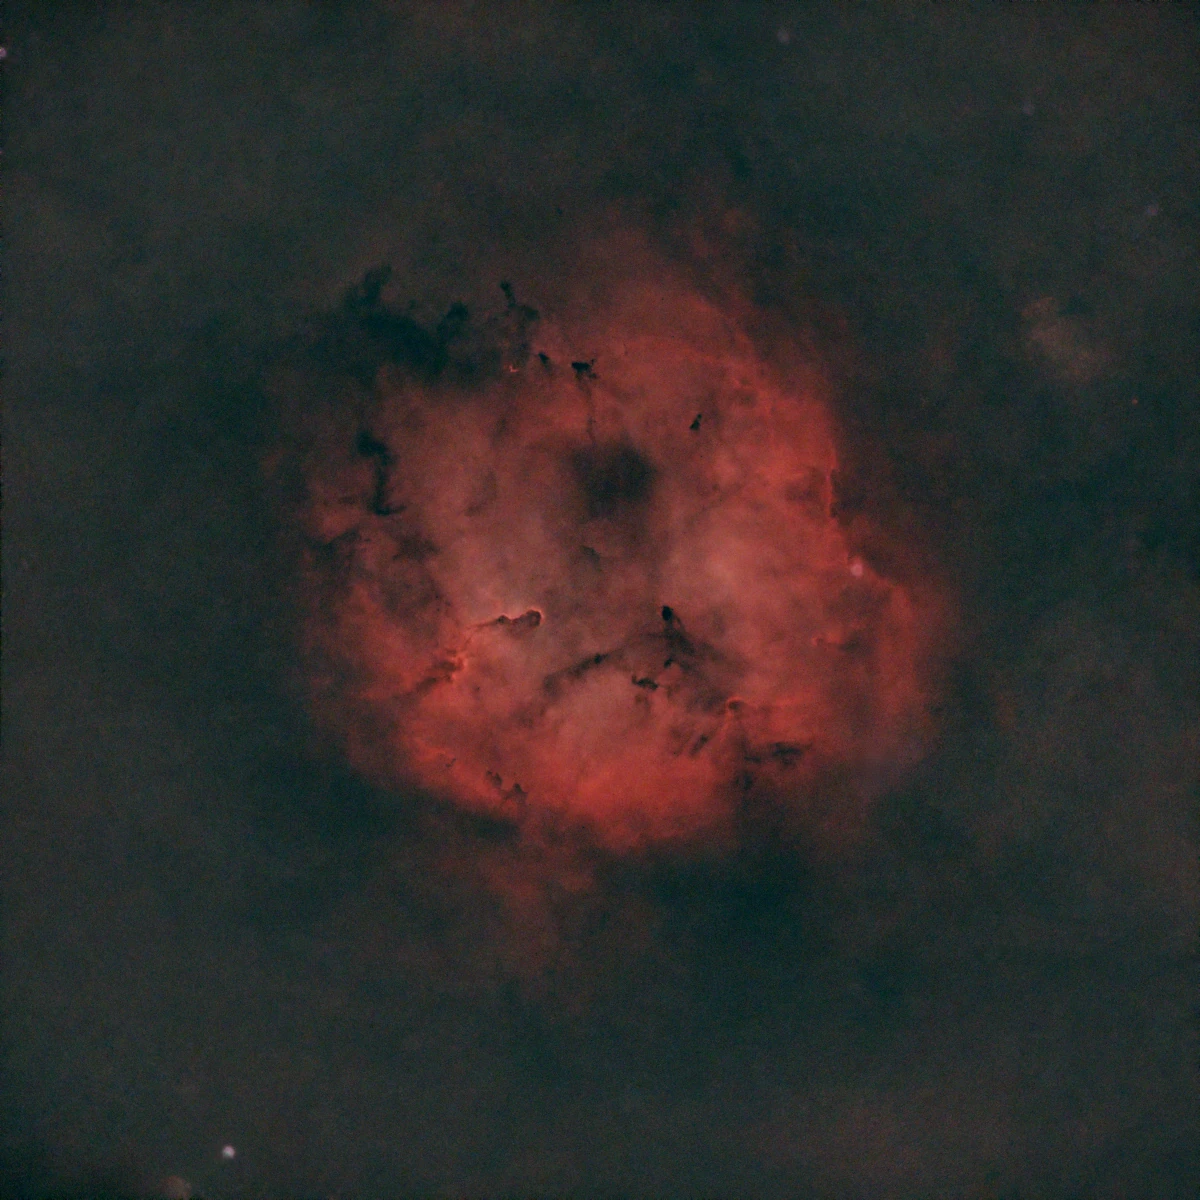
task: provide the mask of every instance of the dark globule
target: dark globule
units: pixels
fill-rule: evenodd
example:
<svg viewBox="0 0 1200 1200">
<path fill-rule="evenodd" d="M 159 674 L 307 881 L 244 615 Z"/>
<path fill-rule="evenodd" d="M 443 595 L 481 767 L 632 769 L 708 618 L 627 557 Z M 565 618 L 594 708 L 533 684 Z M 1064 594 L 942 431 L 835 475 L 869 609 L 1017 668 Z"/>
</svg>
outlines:
<svg viewBox="0 0 1200 1200">
<path fill-rule="evenodd" d="M 574 454 L 572 463 L 584 500 L 589 518 L 610 518 L 620 515 L 622 510 L 643 505 L 650 497 L 655 473 L 653 467 L 639 452 L 628 444 L 584 448 Z"/>
</svg>

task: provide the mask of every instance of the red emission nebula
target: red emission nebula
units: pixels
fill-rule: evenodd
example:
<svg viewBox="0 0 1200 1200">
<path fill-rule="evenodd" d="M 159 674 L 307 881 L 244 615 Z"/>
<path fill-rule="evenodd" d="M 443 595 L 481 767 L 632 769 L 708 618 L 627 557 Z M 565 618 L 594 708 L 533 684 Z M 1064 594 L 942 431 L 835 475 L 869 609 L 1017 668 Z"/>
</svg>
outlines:
<svg viewBox="0 0 1200 1200">
<path fill-rule="evenodd" d="M 340 383 L 288 445 L 300 479 L 296 511 L 303 534 L 301 594 L 311 708 L 358 772 L 387 787 L 422 791 L 527 828 L 575 828 L 611 851 L 726 840 L 747 803 L 763 803 L 827 844 L 853 839 L 876 796 L 922 753 L 930 738 L 934 667 L 946 610 L 937 588 L 885 575 L 876 558 L 856 553 L 853 529 L 835 515 L 832 480 L 838 463 L 828 379 L 817 361 L 739 295 L 701 288 L 664 264 L 626 252 L 627 270 L 597 255 L 591 276 L 540 314 L 514 301 L 490 324 L 490 348 L 469 372 L 384 366 L 368 389 Z M 440 328 L 447 347 L 467 315 L 457 308 Z M 311 380 L 282 387 L 285 408 Z"/>
</svg>

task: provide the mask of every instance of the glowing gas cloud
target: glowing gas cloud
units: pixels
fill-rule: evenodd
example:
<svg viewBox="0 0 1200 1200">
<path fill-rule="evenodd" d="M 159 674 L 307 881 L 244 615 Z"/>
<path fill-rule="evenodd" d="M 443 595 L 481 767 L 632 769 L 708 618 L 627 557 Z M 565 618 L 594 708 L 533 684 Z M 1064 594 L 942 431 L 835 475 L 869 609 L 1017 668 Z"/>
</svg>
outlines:
<svg viewBox="0 0 1200 1200">
<path fill-rule="evenodd" d="M 938 639 L 939 604 L 856 554 L 832 504 L 837 459 L 828 380 L 740 295 L 699 287 L 681 270 L 628 253 L 630 267 L 575 281 L 535 312 L 504 285 L 504 311 L 479 327 L 457 306 L 434 332 L 423 331 L 369 296 L 362 322 L 397 350 L 363 383 L 293 379 L 279 386 L 285 413 L 293 390 L 328 390 L 318 416 L 303 403 L 284 457 L 296 468 L 293 513 L 303 532 L 302 603 L 313 712 L 358 770 L 383 785 L 422 790 L 518 824 L 551 820 L 581 829 L 610 850 L 728 837 L 747 803 L 766 803 L 832 838 L 852 836 L 875 794 L 920 752 L 930 733 L 931 653 Z"/>
</svg>

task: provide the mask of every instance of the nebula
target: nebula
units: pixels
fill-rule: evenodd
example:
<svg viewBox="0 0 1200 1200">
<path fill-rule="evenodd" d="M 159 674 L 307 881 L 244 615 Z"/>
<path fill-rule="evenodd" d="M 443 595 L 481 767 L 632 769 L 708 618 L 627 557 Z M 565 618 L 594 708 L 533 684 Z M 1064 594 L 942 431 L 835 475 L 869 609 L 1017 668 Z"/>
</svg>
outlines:
<svg viewBox="0 0 1200 1200">
<path fill-rule="evenodd" d="M 358 771 L 384 787 L 419 790 L 526 829 L 549 825 L 580 830 L 609 850 L 727 841 L 750 806 L 773 811 L 825 843 L 854 839 L 876 796 L 923 752 L 933 732 L 937 651 L 946 608 L 936 589 L 898 578 L 858 545 L 834 503 L 838 464 L 831 377 L 814 352 L 734 288 L 701 283 L 688 270 L 630 241 L 581 254 L 569 281 L 522 301 L 505 281 L 494 314 L 480 322 L 460 304 L 432 331 L 381 299 L 385 275 L 373 275 L 351 304 L 359 338 L 382 350 L 359 371 L 286 374 L 276 387 L 290 432 L 270 462 L 276 475 L 292 470 L 291 518 L 301 532 L 299 580 L 308 695 L 315 717 Z"/>
</svg>

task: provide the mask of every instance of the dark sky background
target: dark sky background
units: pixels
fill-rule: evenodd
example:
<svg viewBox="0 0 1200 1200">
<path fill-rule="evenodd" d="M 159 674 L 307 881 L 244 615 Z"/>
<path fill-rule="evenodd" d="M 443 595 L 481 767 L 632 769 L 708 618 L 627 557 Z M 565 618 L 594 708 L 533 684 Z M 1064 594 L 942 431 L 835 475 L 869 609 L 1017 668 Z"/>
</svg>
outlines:
<svg viewBox="0 0 1200 1200">
<path fill-rule="evenodd" d="M 338 3 L 13 5 L 5 79 L 4 820 L 0 1194 L 261 1196 L 1195 1196 L 1200 1175 L 1195 976 L 1200 725 L 1200 25 L 1192 6 Z M 812 300 L 850 346 L 838 401 L 860 503 L 918 526 L 959 595 L 963 631 L 935 752 L 881 803 L 861 854 L 820 863 L 762 840 L 714 861 L 607 863 L 594 890 L 574 895 L 546 868 L 528 906 L 500 900 L 488 877 L 526 878 L 520 852 L 419 799 L 373 792 L 314 741 L 296 689 L 287 575 L 258 465 L 274 433 L 257 385 L 282 341 L 379 262 L 394 261 L 421 312 L 569 265 L 571 239 L 600 212 L 628 211 L 666 243 L 693 219 L 738 210 L 734 271 L 762 294 Z"/>
</svg>

